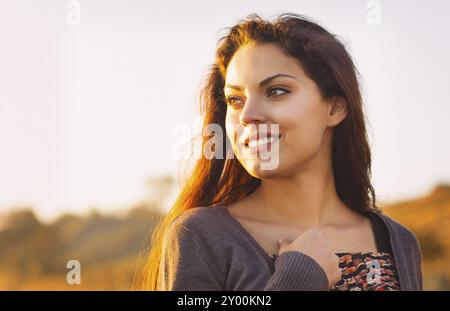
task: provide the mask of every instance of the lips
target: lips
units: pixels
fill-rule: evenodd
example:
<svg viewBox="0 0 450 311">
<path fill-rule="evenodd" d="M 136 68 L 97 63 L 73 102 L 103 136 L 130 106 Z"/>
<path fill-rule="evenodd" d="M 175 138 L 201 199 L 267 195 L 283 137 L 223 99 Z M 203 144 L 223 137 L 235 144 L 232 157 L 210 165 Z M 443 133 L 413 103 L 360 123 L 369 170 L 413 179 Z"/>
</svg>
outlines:
<svg viewBox="0 0 450 311">
<path fill-rule="evenodd" d="M 274 136 L 267 138 L 263 138 L 259 139 L 256 141 L 250 141 L 246 146 L 246 147 L 253 148 L 260 147 L 267 144 L 268 145 L 270 145 L 276 142 L 279 138 L 280 137 L 272 137 Z"/>
<path fill-rule="evenodd" d="M 245 136 L 244 137 L 244 142 L 243 142 L 246 147 L 253 147 L 256 145 L 261 144 L 259 145 L 264 144 L 272 141 L 273 142 L 279 139 L 282 135 L 280 134 L 276 136 L 274 134 L 273 136 L 271 132 L 260 133 L 262 132 L 258 132 L 253 134 Z"/>
</svg>

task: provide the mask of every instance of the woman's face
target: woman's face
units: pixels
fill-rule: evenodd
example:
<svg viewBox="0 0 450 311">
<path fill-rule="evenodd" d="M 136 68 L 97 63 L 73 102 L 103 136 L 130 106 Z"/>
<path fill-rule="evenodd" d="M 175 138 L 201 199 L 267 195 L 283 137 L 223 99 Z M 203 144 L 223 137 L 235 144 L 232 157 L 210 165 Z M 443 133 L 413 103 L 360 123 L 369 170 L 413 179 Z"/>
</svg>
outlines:
<svg viewBox="0 0 450 311">
<path fill-rule="evenodd" d="M 226 72 L 224 93 L 227 100 L 226 129 L 227 136 L 230 141 L 234 154 L 250 175 L 259 178 L 267 178 L 290 175 L 302 169 L 303 165 L 307 163 L 323 150 L 330 147 L 332 126 L 337 125 L 345 116 L 344 112 L 330 113 L 332 100 L 323 100 L 318 87 L 305 73 L 296 59 L 288 56 L 275 44 L 256 45 L 252 44 L 241 47 L 233 56 L 227 68 Z M 250 139 L 252 143 L 248 147 L 249 137 L 253 138 L 259 131 L 259 138 L 266 137 L 273 125 L 278 125 L 278 134 L 274 129 L 269 137 L 273 139 L 265 145 L 255 145 L 256 139 Z M 270 149 L 270 153 L 259 154 Z M 267 165 L 269 162 L 277 165 Z M 261 123 L 267 126 L 260 127 Z"/>
</svg>

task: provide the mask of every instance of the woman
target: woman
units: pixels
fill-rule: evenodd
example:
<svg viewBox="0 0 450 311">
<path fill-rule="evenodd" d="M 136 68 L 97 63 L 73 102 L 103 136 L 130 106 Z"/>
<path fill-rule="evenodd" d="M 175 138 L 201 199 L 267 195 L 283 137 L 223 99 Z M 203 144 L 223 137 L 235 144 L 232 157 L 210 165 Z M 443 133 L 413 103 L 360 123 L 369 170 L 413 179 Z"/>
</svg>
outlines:
<svg viewBox="0 0 450 311">
<path fill-rule="evenodd" d="M 422 290 L 421 253 L 417 239 L 408 229 L 381 213 L 375 202 L 375 192 L 371 184 L 371 155 L 366 133 L 362 102 L 355 67 L 343 44 L 324 28 L 302 16 L 294 14 L 281 14 L 273 23 L 252 14 L 230 29 L 217 45 L 216 58 L 202 91 L 203 129 L 216 124 L 227 133 L 225 139 L 218 139 L 219 130 L 210 137 L 203 137 L 202 146 L 210 145 L 212 137 L 221 143 L 214 151 L 225 150 L 226 157 L 201 155 L 173 207 L 154 232 L 149 261 L 142 280 L 144 288 L 152 290 Z"/>
</svg>

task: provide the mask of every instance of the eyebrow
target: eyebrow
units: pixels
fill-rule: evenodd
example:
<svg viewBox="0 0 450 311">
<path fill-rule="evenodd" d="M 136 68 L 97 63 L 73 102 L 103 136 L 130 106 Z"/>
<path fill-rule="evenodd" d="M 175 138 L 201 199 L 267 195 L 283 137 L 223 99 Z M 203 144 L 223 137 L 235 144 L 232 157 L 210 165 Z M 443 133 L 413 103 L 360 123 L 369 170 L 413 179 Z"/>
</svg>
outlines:
<svg viewBox="0 0 450 311">
<path fill-rule="evenodd" d="M 266 78 L 259 83 L 259 87 L 261 88 L 268 84 L 271 81 L 276 78 L 282 77 L 286 77 L 294 79 L 298 81 L 298 79 L 290 75 L 286 74 L 283 74 L 279 73 L 281 74 L 276 74 L 272 76 L 270 76 Z M 234 85 L 228 84 L 224 87 L 227 88 L 233 89 L 239 91 L 241 90 L 241 87 Z"/>
</svg>

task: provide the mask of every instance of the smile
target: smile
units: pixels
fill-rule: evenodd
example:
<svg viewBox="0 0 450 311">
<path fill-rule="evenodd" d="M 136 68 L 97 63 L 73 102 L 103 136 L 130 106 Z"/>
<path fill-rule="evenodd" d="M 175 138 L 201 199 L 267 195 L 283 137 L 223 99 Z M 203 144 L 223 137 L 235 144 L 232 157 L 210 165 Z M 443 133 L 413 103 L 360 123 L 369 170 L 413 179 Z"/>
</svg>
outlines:
<svg viewBox="0 0 450 311">
<path fill-rule="evenodd" d="M 271 138 L 266 137 L 264 138 L 259 139 L 256 141 L 250 141 L 246 146 L 251 148 L 260 147 L 262 146 L 270 143 L 271 144 L 275 142 L 280 138 L 276 137 L 269 137 Z"/>
</svg>

